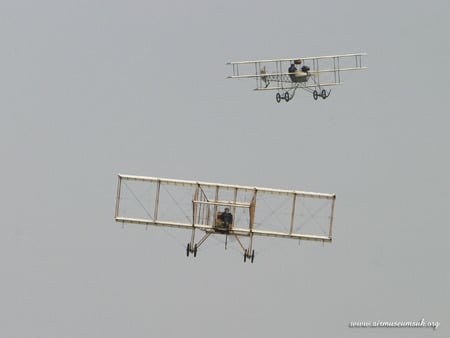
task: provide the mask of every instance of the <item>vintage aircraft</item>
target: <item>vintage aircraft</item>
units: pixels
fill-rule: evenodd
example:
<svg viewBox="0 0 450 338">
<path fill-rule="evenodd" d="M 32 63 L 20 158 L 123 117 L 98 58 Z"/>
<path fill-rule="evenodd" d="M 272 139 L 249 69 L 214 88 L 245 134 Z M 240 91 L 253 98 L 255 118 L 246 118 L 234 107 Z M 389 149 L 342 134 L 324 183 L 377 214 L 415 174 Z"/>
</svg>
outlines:
<svg viewBox="0 0 450 338">
<path fill-rule="evenodd" d="M 341 72 L 345 71 L 362 70 L 367 68 L 362 65 L 363 61 L 363 57 L 367 55 L 366 53 L 357 53 L 353 54 L 347 54 L 327 56 L 295 58 L 230 62 L 226 64 L 232 66 L 232 75 L 227 78 L 256 78 L 256 91 L 277 90 L 276 99 L 278 103 L 283 99 L 287 102 L 293 98 L 297 89 L 299 88 L 312 93 L 314 99 L 317 100 L 319 96 L 325 99 L 330 95 L 331 89 L 328 91 L 324 88 L 341 84 Z"/>
<path fill-rule="evenodd" d="M 196 257 L 199 247 L 212 235 L 225 236 L 225 247 L 226 249 L 228 237 L 234 238 L 242 250 L 244 262 L 249 260 L 253 263 L 255 252 L 253 248 L 253 236 L 263 236 L 325 242 L 331 242 L 335 195 L 331 194 L 262 188 L 159 178 L 127 175 L 119 175 L 116 198 L 115 217 L 116 222 L 179 228 L 191 230 L 191 238 L 186 247 L 186 254 Z M 200 239 L 196 240 L 196 232 L 204 233 Z M 244 245 L 243 238 L 247 238 L 247 245 Z"/>
</svg>

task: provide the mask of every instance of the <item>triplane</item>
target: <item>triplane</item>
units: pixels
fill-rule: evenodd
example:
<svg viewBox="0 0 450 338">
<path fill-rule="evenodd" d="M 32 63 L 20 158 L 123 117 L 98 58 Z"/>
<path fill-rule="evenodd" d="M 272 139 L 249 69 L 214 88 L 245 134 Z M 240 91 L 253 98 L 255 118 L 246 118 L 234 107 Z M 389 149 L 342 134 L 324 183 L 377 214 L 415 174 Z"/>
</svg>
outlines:
<svg viewBox="0 0 450 338">
<path fill-rule="evenodd" d="M 331 194 L 263 188 L 160 178 L 125 175 L 119 175 L 116 199 L 115 218 L 116 222 L 178 228 L 191 230 L 191 237 L 186 246 L 186 255 L 196 257 L 201 246 L 212 235 L 225 236 L 225 248 L 227 248 L 228 238 L 233 238 L 242 250 L 244 263 L 248 260 L 253 263 L 255 256 L 253 245 L 253 236 L 260 236 L 324 242 L 331 242 L 335 195 Z M 196 236 L 199 231 L 202 235 L 198 240 Z"/>
<path fill-rule="evenodd" d="M 326 56 L 280 59 L 228 62 L 227 64 L 232 66 L 232 75 L 227 78 L 256 78 L 256 91 L 277 90 L 276 99 L 278 103 L 282 100 L 289 101 L 293 98 L 297 89 L 299 88 L 311 93 L 316 101 L 320 97 L 325 100 L 331 93 L 331 89 L 328 91 L 324 88 L 341 84 L 341 72 L 367 69 L 363 64 L 363 58 L 367 53 L 355 53 L 353 54 L 347 54 Z"/>
</svg>

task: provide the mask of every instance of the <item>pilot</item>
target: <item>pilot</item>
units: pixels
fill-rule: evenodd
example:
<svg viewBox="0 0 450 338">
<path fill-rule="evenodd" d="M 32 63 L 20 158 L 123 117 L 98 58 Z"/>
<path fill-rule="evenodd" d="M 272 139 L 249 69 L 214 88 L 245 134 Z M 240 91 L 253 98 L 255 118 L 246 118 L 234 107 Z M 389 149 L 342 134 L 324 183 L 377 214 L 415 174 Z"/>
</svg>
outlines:
<svg viewBox="0 0 450 338">
<path fill-rule="evenodd" d="M 295 65 L 295 62 L 292 62 L 288 70 L 290 74 L 289 75 L 290 78 L 292 82 L 297 82 L 296 72 L 298 71 L 298 70 Z"/>
<path fill-rule="evenodd" d="M 233 222 L 233 216 L 230 212 L 230 209 L 227 207 L 221 215 L 219 215 L 219 219 L 222 220 L 222 226 L 223 226 L 229 229 Z"/>
<path fill-rule="evenodd" d="M 289 70 L 288 68 L 289 73 L 294 73 L 298 70 L 297 69 L 294 63 L 292 63 L 289 68 Z"/>
</svg>

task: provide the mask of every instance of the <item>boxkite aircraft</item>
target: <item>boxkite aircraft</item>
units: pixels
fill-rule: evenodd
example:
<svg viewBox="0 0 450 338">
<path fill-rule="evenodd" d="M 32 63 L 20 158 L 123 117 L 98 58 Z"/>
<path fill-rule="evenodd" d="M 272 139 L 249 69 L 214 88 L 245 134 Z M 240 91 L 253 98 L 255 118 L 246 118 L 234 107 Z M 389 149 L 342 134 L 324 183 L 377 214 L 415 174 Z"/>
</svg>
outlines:
<svg viewBox="0 0 450 338">
<path fill-rule="evenodd" d="M 233 238 L 242 251 L 244 261 L 254 261 L 253 237 L 258 236 L 323 242 L 332 242 L 332 229 L 335 200 L 336 196 L 333 194 L 274 189 L 170 179 L 119 174 L 116 198 L 115 217 L 116 222 L 153 226 L 170 227 L 185 229 L 191 231 L 190 240 L 186 246 L 186 255 L 196 256 L 203 243 L 211 236 L 225 236 L 225 248 L 227 248 L 228 237 Z M 197 233 L 203 235 L 197 240 Z"/>
<path fill-rule="evenodd" d="M 315 101 L 320 97 L 325 100 L 331 93 L 331 89 L 327 91 L 325 88 L 342 84 L 341 79 L 341 72 L 367 69 L 363 64 L 363 59 L 366 53 L 356 53 L 351 54 L 311 57 L 299 57 L 283 59 L 277 59 L 230 62 L 226 64 L 232 66 L 232 75 L 227 78 L 252 78 L 256 79 L 256 91 L 261 91 L 272 90 L 277 91 L 276 100 L 278 103 L 282 100 L 289 101 L 294 97 L 296 90 L 300 88 L 312 94 Z"/>
</svg>

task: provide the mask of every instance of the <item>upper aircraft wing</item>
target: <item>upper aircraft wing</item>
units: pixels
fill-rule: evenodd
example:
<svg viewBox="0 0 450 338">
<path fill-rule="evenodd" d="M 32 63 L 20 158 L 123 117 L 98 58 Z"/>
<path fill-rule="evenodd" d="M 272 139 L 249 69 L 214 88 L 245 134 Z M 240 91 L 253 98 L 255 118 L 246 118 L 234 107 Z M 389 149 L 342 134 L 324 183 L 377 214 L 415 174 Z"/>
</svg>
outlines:
<svg viewBox="0 0 450 338">
<path fill-rule="evenodd" d="M 329 242 L 332 240 L 332 230 L 335 195 L 331 194 L 274 189 L 170 179 L 125 175 L 119 175 L 116 200 L 115 219 L 118 222 L 202 230 L 206 232 L 212 232 L 218 219 L 218 213 L 228 206 L 234 217 L 234 224 L 228 233 L 237 236 L 265 236 Z"/>
<path fill-rule="evenodd" d="M 367 53 L 354 53 L 352 54 L 346 54 L 326 56 L 310 57 L 299 57 L 280 59 L 272 59 L 248 61 L 239 61 L 226 63 L 232 67 L 232 74 L 227 78 L 256 78 L 256 86 L 255 90 L 273 90 L 288 89 L 296 87 L 302 87 L 306 88 L 332 86 L 341 84 L 341 72 L 367 69 L 363 64 L 363 60 Z M 292 81 L 289 75 L 291 74 L 288 70 L 290 65 L 295 62 L 301 67 L 306 65 L 309 69 L 308 73 L 312 76 L 310 80 L 299 84 Z"/>
</svg>

